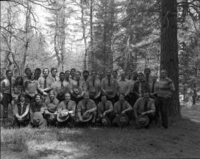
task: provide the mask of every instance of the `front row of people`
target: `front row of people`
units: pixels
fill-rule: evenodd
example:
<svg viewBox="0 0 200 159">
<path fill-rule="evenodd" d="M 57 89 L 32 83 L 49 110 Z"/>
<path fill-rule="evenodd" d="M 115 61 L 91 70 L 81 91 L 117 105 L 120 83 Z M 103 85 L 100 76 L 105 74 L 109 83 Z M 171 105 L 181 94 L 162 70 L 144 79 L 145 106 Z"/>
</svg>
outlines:
<svg viewBox="0 0 200 159">
<path fill-rule="evenodd" d="M 14 110 L 15 122 L 18 127 L 24 126 L 39 127 L 39 128 L 47 126 L 67 127 L 82 126 L 90 125 L 92 126 L 96 125 L 113 126 L 117 125 L 121 127 L 128 125 L 130 120 L 134 120 L 135 119 L 137 127 L 143 127 L 148 128 L 155 115 L 155 108 L 154 101 L 149 97 L 149 93 L 148 91 L 143 94 L 143 97 L 139 98 L 133 107 L 125 100 L 125 94 L 119 94 L 119 100 L 113 105 L 111 101 L 107 100 L 107 97 L 104 95 L 101 96 L 101 100 L 97 106 L 94 101 L 89 98 L 89 93 L 85 92 L 82 100 L 77 104 L 71 100 L 71 96 L 70 93 L 65 93 L 65 100 L 59 103 L 59 102 L 55 95 L 55 93 L 52 89 L 46 99 L 42 100 L 42 98 L 38 93 L 35 97 L 33 102 L 29 103 L 24 94 L 20 95 L 18 100 L 15 105 Z"/>
</svg>

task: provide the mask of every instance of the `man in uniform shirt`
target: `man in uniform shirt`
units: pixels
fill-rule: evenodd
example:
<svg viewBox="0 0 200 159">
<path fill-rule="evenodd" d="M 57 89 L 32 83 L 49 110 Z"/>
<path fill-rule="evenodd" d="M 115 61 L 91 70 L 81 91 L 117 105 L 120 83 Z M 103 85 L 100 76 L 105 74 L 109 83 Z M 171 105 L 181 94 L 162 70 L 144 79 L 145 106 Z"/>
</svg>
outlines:
<svg viewBox="0 0 200 159">
<path fill-rule="evenodd" d="M 139 115 L 143 116 L 146 115 L 149 117 L 149 122 L 147 126 L 145 126 L 145 128 L 149 128 L 149 124 L 151 124 L 152 120 L 155 119 L 155 106 L 154 102 L 150 97 L 150 92 L 147 90 L 145 90 L 143 94 L 143 97 L 139 98 L 136 102 L 133 109 L 134 111 L 134 115 L 136 120 L 138 116 Z"/>
<path fill-rule="evenodd" d="M 43 76 L 38 79 L 39 87 L 39 89 L 42 94 L 47 96 L 49 91 L 52 89 L 52 87 L 51 89 L 53 82 L 54 84 L 54 80 L 53 78 L 49 76 L 49 72 L 48 68 L 44 68 L 46 69 L 43 69 Z"/>
<path fill-rule="evenodd" d="M 72 68 L 70 73 L 72 81 L 73 80 L 75 80 L 76 70 L 75 68 Z"/>
<path fill-rule="evenodd" d="M 121 72 L 121 80 L 120 78 L 117 82 L 119 87 L 118 92 L 118 94 L 124 94 L 125 95 L 125 99 L 128 100 L 128 96 L 131 88 L 131 84 L 130 81 L 125 78 L 125 72 L 123 72 L 125 71 Z"/>
<path fill-rule="evenodd" d="M 98 113 L 98 120 L 99 120 L 106 116 L 107 117 L 111 120 L 109 121 L 112 121 L 114 116 L 113 115 L 113 104 L 109 101 L 107 99 L 106 95 L 102 95 L 101 98 L 101 103 L 100 101 L 97 107 Z"/>
<path fill-rule="evenodd" d="M 97 113 L 96 110 L 97 112 L 97 107 L 94 101 L 90 99 L 89 98 L 89 94 L 88 92 L 84 92 L 84 99 L 80 101 L 78 105 L 77 106 L 77 112 L 78 118 L 80 122 L 84 122 L 84 116 L 88 116 L 86 115 L 91 114 L 93 115 L 92 121 L 91 119 L 91 124 L 94 125 L 96 120 Z"/>
<path fill-rule="evenodd" d="M 150 86 L 152 83 L 152 79 L 151 72 L 150 68 L 145 68 L 144 73 L 145 77 L 144 80 L 149 83 Z"/>
<path fill-rule="evenodd" d="M 69 84 L 68 82 L 64 80 L 65 76 L 64 72 L 60 72 L 59 76 L 60 80 L 57 81 L 52 84 L 52 89 L 56 92 L 56 96 L 59 101 L 60 102 L 64 100 L 65 99 L 64 94 L 65 96 L 65 93 L 70 91 Z"/>
<path fill-rule="evenodd" d="M 57 68 L 53 67 L 52 69 L 51 67 L 51 77 L 55 80 L 53 81 L 58 81 L 59 79 L 59 77 L 57 75 Z"/>
<path fill-rule="evenodd" d="M 62 113 L 63 110 L 67 110 L 69 114 L 69 119 L 68 119 L 64 122 L 58 122 L 57 126 L 66 126 L 66 124 L 70 124 L 67 126 L 72 127 L 74 126 L 75 118 L 76 104 L 75 102 L 71 100 L 71 96 L 70 93 L 65 93 L 64 98 L 65 96 L 65 100 L 61 102 L 58 106 L 58 113 Z"/>
<path fill-rule="evenodd" d="M 128 69 L 127 72 L 127 74 L 126 79 L 131 80 L 132 80 L 132 78 L 133 74 L 132 76 L 133 70 L 132 69 Z"/>
<path fill-rule="evenodd" d="M 113 78 L 116 80 L 118 80 L 118 74 L 117 70 L 114 70 L 112 73 Z"/>
<path fill-rule="evenodd" d="M 112 102 L 113 106 L 115 102 L 118 89 L 118 84 L 116 80 L 111 76 L 112 72 L 111 74 L 111 70 L 107 70 L 106 73 L 106 77 L 102 79 L 104 80 L 101 81 L 101 89 L 104 95 L 106 95 L 108 100 Z"/>
<path fill-rule="evenodd" d="M 115 117 L 112 122 L 114 126 L 115 125 L 117 124 L 117 119 L 119 116 L 120 115 L 126 114 L 130 120 L 130 118 L 132 113 L 133 113 L 132 110 L 133 110 L 129 103 L 125 100 L 125 95 L 122 93 L 120 93 L 119 97 L 119 101 L 114 104 L 114 117 Z"/>
<path fill-rule="evenodd" d="M 94 69 L 91 73 L 91 78 L 89 78 L 86 82 L 87 92 L 88 90 L 91 99 L 95 101 L 95 102 L 97 105 L 100 100 L 101 90 L 101 85 L 100 81 L 97 77 L 96 72 Z"/>
</svg>

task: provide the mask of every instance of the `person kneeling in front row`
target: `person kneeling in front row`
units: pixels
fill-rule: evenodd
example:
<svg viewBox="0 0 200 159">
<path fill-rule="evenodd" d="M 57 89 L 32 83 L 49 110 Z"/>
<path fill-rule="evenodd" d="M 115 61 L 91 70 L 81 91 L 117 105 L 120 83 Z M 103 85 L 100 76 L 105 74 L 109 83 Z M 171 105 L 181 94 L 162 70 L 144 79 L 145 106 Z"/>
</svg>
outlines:
<svg viewBox="0 0 200 159">
<path fill-rule="evenodd" d="M 145 90 L 143 94 L 143 97 L 140 97 L 136 102 L 133 108 L 134 112 L 134 114 L 136 121 L 137 128 L 142 127 L 149 128 L 149 126 L 151 123 L 154 118 L 155 120 L 155 107 L 154 100 L 149 97 L 150 92 L 146 90 Z M 137 120 L 141 120 L 139 119 L 144 120 L 144 124 L 141 122 Z M 144 118 L 149 118 L 147 119 Z"/>
<path fill-rule="evenodd" d="M 97 113 L 96 114 L 97 108 L 95 102 L 93 100 L 89 99 L 89 93 L 87 92 L 85 92 L 83 96 L 85 98 L 79 102 L 77 106 L 77 111 L 78 119 L 79 121 L 82 126 L 90 124 L 91 126 L 95 125 L 95 124 Z"/>
<path fill-rule="evenodd" d="M 129 122 L 131 115 L 132 111 L 132 107 L 131 106 L 125 99 L 125 95 L 121 93 L 119 96 L 119 101 L 114 104 L 114 114 L 115 118 L 113 119 L 112 123 L 114 126 L 117 125 L 118 121 L 120 117 L 120 116 L 125 115 L 126 115 L 126 118 Z"/>
</svg>

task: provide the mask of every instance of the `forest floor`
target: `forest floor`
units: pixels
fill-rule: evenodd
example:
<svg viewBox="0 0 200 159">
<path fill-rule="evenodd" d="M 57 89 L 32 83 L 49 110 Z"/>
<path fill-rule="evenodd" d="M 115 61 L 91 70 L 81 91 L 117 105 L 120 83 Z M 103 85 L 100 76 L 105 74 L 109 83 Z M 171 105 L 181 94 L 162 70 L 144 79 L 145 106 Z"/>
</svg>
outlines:
<svg viewBox="0 0 200 159">
<path fill-rule="evenodd" d="M 182 119 L 171 121 L 168 129 L 166 130 L 159 127 L 153 124 L 149 130 L 143 129 L 136 130 L 133 125 L 123 129 L 115 128 L 86 128 L 62 129 L 48 128 L 39 130 L 26 128 L 18 129 L 1 129 L 1 158 L 4 159 L 134 159 L 161 158 L 200 158 L 200 110 L 195 109 L 195 110 L 182 109 Z"/>
</svg>

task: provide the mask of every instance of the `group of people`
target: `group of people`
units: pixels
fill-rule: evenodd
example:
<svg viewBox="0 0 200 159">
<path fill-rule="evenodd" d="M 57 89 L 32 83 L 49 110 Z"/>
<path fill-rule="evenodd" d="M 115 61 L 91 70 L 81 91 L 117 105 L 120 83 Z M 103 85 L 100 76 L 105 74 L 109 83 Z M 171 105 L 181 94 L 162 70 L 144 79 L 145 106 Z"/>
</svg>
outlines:
<svg viewBox="0 0 200 159">
<path fill-rule="evenodd" d="M 103 72 L 90 71 L 86 70 L 81 72 L 73 68 L 64 72 L 60 72 L 58 77 L 58 72 L 57 68 L 51 68 L 51 71 L 47 68 L 42 70 L 38 67 L 33 73 L 30 68 L 25 68 L 25 76 L 19 76 L 14 78 L 11 70 L 6 70 L 6 78 L 1 81 L 1 90 L 2 98 L 1 102 L 3 110 L 3 118 L 8 118 L 8 105 L 12 106 L 16 126 L 23 126 L 40 127 L 47 126 L 68 127 L 91 125 L 92 126 L 98 125 L 111 126 L 116 126 L 125 123 L 128 125 L 130 121 L 136 121 L 136 126 L 148 128 L 154 119 L 157 124 L 161 115 L 162 127 L 168 129 L 168 109 L 172 95 L 175 90 L 172 80 L 167 77 L 167 70 L 161 70 L 159 79 L 155 76 L 151 76 L 151 70 L 147 68 L 142 72 L 135 72 L 131 69 L 128 69 L 127 73 L 122 71 L 118 76 L 118 71 L 106 70 L 105 76 Z M 142 120 L 147 119 L 144 125 L 140 124 L 140 118 Z"/>
</svg>

